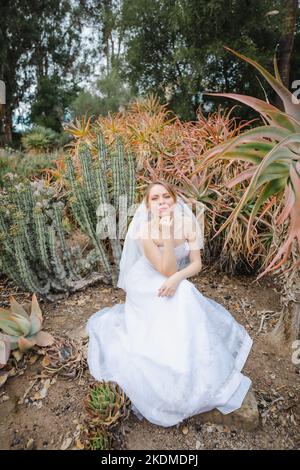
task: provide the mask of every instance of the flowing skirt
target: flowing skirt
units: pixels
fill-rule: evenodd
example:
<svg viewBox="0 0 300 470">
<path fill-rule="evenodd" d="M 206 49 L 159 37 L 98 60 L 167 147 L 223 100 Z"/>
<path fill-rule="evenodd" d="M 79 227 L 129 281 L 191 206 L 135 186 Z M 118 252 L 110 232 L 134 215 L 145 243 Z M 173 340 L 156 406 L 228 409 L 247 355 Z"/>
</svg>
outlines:
<svg viewBox="0 0 300 470">
<path fill-rule="evenodd" d="M 145 257 L 141 257 L 129 271 L 126 281 L 126 301 L 100 310 L 91 316 L 87 324 L 87 331 L 89 336 L 88 355 L 88 363 L 91 374 L 98 380 L 113 381 L 117 382 L 131 400 L 133 413 L 140 419 L 144 417 L 152 423 L 166 427 L 174 425 L 191 416 L 216 408 L 225 415 L 241 407 L 252 381 L 241 372 L 252 346 L 253 342 L 245 328 L 235 320 L 229 311 L 219 303 L 203 295 L 189 280 L 185 279 L 180 282 L 173 297 L 159 297 L 157 291 L 166 278 L 152 267 Z"/>
</svg>

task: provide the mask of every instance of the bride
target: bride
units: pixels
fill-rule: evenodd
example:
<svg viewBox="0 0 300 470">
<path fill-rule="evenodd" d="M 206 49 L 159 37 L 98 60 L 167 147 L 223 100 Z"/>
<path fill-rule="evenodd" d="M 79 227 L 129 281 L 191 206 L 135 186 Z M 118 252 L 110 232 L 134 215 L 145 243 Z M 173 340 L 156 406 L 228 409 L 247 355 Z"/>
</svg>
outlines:
<svg viewBox="0 0 300 470">
<path fill-rule="evenodd" d="M 191 416 L 217 408 L 224 415 L 241 407 L 252 381 L 241 373 L 253 343 L 245 328 L 235 320 L 228 310 L 214 300 L 204 296 L 187 278 L 196 274 L 202 269 L 201 250 L 203 246 L 203 229 L 193 213 L 169 184 L 161 180 L 150 183 L 127 231 L 121 258 L 118 285 L 127 293 L 125 302 L 101 309 L 90 317 L 86 326 L 89 337 L 88 352 L 88 364 L 90 372 L 96 380 L 116 381 L 131 400 L 132 410 L 139 419 L 145 418 L 155 424 L 166 427 L 172 426 Z"/>
</svg>

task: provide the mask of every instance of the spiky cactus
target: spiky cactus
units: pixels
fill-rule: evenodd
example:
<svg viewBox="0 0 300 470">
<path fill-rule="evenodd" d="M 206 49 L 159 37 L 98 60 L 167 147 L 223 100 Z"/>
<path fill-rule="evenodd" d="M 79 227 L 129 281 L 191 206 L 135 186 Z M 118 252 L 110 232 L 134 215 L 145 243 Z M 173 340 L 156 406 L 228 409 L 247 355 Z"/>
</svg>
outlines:
<svg viewBox="0 0 300 470">
<path fill-rule="evenodd" d="M 101 279 L 107 283 L 117 284 L 118 270 L 122 249 L 120 240 L 125 236 L 127 229 L 127 208 L 134 204 L 135 192 L 135 174 L 133 154 L 129 153 L 126 159 L 123 145 L 120 138 L 117 142 L 116 151 L 107 149 L 102 134 L 97 134 L 96 141 L 92 147 L 93 153 L 86 143 L 79 146 L 79 155 L 81 174 L 77 174 L 70 154 L 66 154 L 66 165 L 67 169 L 66 180 L 67 187 L 66 202 L 59 201 L 52 187 L 45 187 L 44 180 L 15 184 L 17 175 L 9 174 L 5 190 L 0 196 L 0 270 L 14 281 L 16 285 L 27 291 L 39 293 L 50 301 L 54 301 Z M 94 247 L 84 258 L 78 245 L 68 247 L 66 240 L 66 233 L 63 222 L 65 205 L 69 202 L 74 218 L 80 228 L 89 238 Z M 105 216 L 108 233 L 108 242 L 102 238 L 101 229 L 102 223 Z M 118 209 L 120 214 L 126 217 L 119 217 L 119 233 L 117 233 Z M 93 271 L 94 267 L 100 264 L 102 268 Z"/>
<path fill-rule="evenodd" d="M 133 155 L 129 153 L 126 159 L 123 143 L 118 137 L 116 148 L 110 149 L 106 146 L 102 134 L 98 133 L 96 137 L 96 142 L 93 148 L 97 150 L 95 158 L 91 149 L 87 143 L 80 143 L 78 152 L 81 169 L 81 174 L 77 175 L 71 155 L 66 155 L 67 173 L 67 180 L 70 186 L 69 199 L 74 217 L 84 233 L 90 237 L 105 275 L 111 280 L 115 287 L 117 283 L 118 268 L 122 250 L 120 239 L 124 237 L 127 229 L 127 216 L 119 221 L 120 230 L 117 234 L 117 214 L 127 214 L 127 208 L 134 204 L 135 192 L 135 172 Z M 105 217 L 108 238 L 111 248 L 113 264 L 110 260 L 109 252 L 100 233 Z"/>
<path fill-rule="evenodd" d="M 6 274 L 19 287 L 27 291 L 38 293 L 49 300 L 53 301 L 103 278 L 102 273 L 91 272 L 91 263 L 96 261 L 90 252 L 88 261 L 83 259 L 78 246 L 68 248 L 66 241 L 66 235 L 63 223 L 64 202 L 57 200 L 54 190 L 50 187 L 46 187 L 43 180 L 16 184 L 17 175 L 8 174 L 5 190 L 0 194 L 0 271 Z"/>
</svg>

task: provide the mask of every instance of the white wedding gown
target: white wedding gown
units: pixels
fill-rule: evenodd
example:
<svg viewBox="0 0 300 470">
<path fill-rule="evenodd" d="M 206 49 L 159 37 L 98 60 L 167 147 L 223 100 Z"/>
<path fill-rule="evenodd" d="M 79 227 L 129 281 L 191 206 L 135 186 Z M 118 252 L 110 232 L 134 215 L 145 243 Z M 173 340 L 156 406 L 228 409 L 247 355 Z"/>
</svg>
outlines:
<svg viewBox="0 0 300 470">
<path fill-rule="evenodd" d="M 152 423 L 166 427 L 174 425 L 193 415 L 216 408 L 224 414 L 232 412 L 241 406 L 252 381 L 241 372 L 252 346 L 253 342 L 246 330 L 222 305 L 211 299 L 206 297 L 186 278 L 180 282 L 173 297 L 158 297 L 158 290 L 166 277 L 156 270 L 144 254 L 130 269 L 126 277 L 126 301 L 103 309 L 93 314 L 88 321 L 86 328 L 89 336 L 88 353 L 88 365 L 91 373 L 97 380 L 116 381 L 131 400 L 132 410 L 140 420 L 144 417 Z M 175 248 L 177 261 L 188 254 L 189 246 L 187 241 Z"/>
</svg>

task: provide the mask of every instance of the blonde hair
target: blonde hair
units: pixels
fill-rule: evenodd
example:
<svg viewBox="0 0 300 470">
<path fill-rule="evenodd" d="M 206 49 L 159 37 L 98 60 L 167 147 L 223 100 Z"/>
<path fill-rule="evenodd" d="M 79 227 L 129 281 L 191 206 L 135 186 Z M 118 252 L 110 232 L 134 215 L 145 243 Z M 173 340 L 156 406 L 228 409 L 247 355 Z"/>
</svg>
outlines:
<svg viewBox="0 0 300 470">
<path fill-rule="evenodd" d="M 153 181 L 150 183 L 149 184 L 145 191 L 144 196 L 144 200 L 147 207 L 149 207 L 149 201 L 150 191 L 153 186 L 157 184 L 161 185 L 170 193 L 174 200 L 175 203 L 177 200 L 177 195 L 175 189 L 173 188 L 171 184 L 163 180 L 158 180 L 160 179 Z"/>
</svg>

